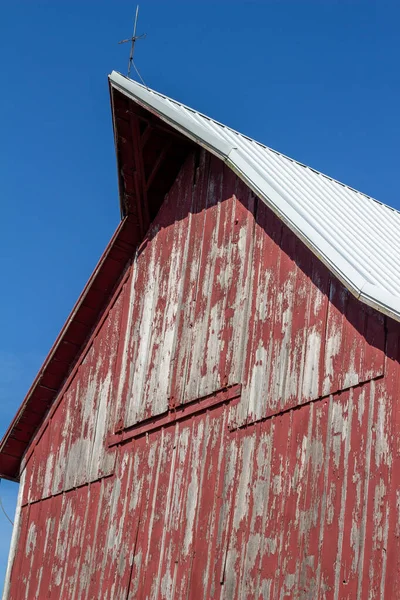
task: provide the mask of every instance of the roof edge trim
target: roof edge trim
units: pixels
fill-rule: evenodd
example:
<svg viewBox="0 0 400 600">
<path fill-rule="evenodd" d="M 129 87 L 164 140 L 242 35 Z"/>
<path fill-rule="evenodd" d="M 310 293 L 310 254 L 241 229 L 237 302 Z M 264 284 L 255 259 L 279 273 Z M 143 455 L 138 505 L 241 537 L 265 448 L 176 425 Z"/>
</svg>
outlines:
<svg viewBox="0 0 400 600">
<path fill-rule="evenodd" d="M 120 91 L 134 99 L 141 106 L 162 119 L 191 140 L 197 143 L 202 142 L 203 147 L 219 157 L 226 158 L 231 150 L 236 147 L 221 139 L 217 139 L 213 134 L 207 132 L 193 120 L 183 115 L 177 115 L 175 111 L 165 106 L 156 95 L 149 100 L 150 93 L 148 89 L 135 85 L 135 82 L 114 71 L 109 76 L 109 80 L 111 87 Z"/>
<path fill-rule="evenodd" d="M 367 282 L 363 287 L 358 298 L 364 303 L 394 319 L 395 320 L 400 321 L 400 298 L 373 284 Z"/>
<path fill-rule="evenodd" d="M 334 248 L 327 243 L 306 220 L 306 219 L 287 202 L 284 197 L 268 184 L 246 160 L 242 153 L 233 150 L 226 161 L 228 165 L 272 210 L 313 252 L 346 286 L 358 298 L 366 281 L 342 255 Z"/>
</svg>

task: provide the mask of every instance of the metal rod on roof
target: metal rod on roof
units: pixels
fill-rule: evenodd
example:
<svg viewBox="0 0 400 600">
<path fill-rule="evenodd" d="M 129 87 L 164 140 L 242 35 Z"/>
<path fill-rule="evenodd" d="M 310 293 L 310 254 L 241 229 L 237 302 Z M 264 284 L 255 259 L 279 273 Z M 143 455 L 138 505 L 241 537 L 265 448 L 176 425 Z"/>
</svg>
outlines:
<svg viewBox="0 0 400 600">
<path fill-rule="evenodd" d="M 136 35 L 138 18 L 139 10 L 139 5 L 137 5 L 136 10 L 134 24 L 133 33 L 132 37 L 122 40 L 117 43 L 122 44 L 127 42 L 131 42 L 130 54 L 129 56 L 127 76 L 130 77 L 131 68 L 133 64 L 134 69 L 138 72 L 136 67 L 133 61 L 135 43 L 138 39 L 142 39 L 146 37 L 146 33 L 139 36 Z"/>
</svg>

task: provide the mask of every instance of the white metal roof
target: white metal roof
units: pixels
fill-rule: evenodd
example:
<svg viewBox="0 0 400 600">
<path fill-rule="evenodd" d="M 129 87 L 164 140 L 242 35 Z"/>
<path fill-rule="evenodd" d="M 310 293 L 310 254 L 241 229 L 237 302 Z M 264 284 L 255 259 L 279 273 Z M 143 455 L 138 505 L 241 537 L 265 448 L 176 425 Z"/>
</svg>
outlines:
<svg viewBox="0 0 400 600">
<path fill-rule="evenodd" d="M 254 191 L 327 266 L 357 298 L 400 321 L 400 213 L 374 199 L 336 181 L 263 145 L 157 92 L 151 90 L 113 71 L 110 77 L 110 84 L 200 145 L 219 157 Z"/>
</svg>

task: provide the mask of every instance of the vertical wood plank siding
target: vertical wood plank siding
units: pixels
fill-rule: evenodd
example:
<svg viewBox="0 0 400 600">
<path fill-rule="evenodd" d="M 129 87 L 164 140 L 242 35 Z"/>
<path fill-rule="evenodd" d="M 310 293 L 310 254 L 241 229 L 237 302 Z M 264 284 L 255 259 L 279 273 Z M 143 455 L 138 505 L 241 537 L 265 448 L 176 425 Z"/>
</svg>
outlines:
<svg viewBox="0 0 400 600">
<path fill-rule="evenodd" d="M 398 598 L 400 565 L 399 457 L 399 325 L 358 302 L 287 228 L 218 160 L 203 152 L 188 158 L 136 255 L 96 337 L 39 436 L 25 469 L 18 537 L 9 588 L 8 599 L 205 599 L 316 598 L 351 599 Z M 208 397 L 241 383 L 241 397 L 233 394 L 214 404 Z M 179 419 L 156 419 L 179 410 Z M 150 424 L 138 431 L 138 423 Z"/>
</svg>

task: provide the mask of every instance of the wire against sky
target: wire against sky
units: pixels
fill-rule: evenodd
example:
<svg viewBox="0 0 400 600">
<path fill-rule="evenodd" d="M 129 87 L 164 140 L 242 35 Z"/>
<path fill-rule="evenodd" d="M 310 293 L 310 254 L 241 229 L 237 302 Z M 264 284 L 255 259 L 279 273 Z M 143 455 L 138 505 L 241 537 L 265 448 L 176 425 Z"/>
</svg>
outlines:
<svg viewBox="0 0 400 600">
<path fill-rule="evenodd" d="M 8 515 L 3 505 L 2 499 L 0 493 L 0 507 L 5 516 L 13 527 L 14 524 L 13 521 L 11 519 Z M 2 480 L 0 477 L 0 485 L 2 481 Z"/>
</svg>

